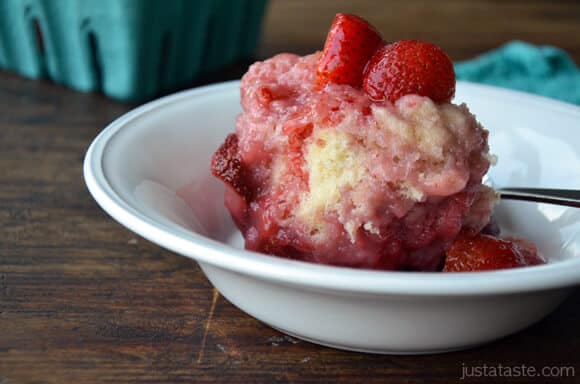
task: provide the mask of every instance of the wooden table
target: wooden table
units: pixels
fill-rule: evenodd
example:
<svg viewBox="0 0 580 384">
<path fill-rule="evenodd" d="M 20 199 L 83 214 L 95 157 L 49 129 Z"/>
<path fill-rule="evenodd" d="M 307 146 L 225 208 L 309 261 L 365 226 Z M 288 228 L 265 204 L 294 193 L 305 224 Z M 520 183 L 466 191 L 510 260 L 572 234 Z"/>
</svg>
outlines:
<svg viewBox="0 0 580 384">
<path fill-rule="evenodd" d="M 56 85 L 22 79 L 16 75 L 0 72 L 0 383 L 274 383 L 449 383 L 460 379 L 463 367 L 487 366 L 572 366 L 577 377 L 545 379 L 520 379 L 515 382 L 580 382 L 580 294 L 576 293 L 546 319 L 524 331 L 488 345 L 461 352 L 423 356 L 380 356 L 346 352 L 321 347 L 285 336 L 239 311 L 215 292 L 195 262 L 162 249 L 132 234 L 105 215 L 86 191 L 82 177 L 82 160 L 89 143 L 107 123 L 133 107 L 93 95 L 79 94 Z M 469 2 L 451 1 L 412 1 L 405 4 L 392 2 L 302 1 L 273 1 L 266 20 L 264 36 L 259 51 L 262 57 L 284 49 L 305 52 L 319 47 L 327 24 L 336 10 L 343 9 L 369 17 L 393 38 L 414 37 L 434 40 L 446 48 L 454 59 L 463 59 L 513 38 L 561 45 L 580 63 L 580 3 L 572 1 L 477 1 Z M 202 80 L 206 82 L 240 76 L 243 67 Z M 487 382 L 490 378 L 470 378 L 464 382 Z M 411 17 L 425 17 L 423 22 L 411 22 Z"/>
</svg>

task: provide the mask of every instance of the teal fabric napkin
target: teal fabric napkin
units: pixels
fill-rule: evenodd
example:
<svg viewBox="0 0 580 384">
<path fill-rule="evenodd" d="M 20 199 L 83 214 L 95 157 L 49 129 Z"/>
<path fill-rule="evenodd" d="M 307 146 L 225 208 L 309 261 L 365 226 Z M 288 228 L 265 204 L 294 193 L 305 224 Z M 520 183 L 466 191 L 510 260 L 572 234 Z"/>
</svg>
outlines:
<svg viewBox="0 0 580 384">
<path fill-rule="evenodd" d="M 580 105 L 580 70 L 568 54 L 559 48 L 548 46 L 538 46 L 518 41 L 514 41 L 471 60 L 455 63 L 456 79 L 493 85 L 534 93 Z"/>
</svg>

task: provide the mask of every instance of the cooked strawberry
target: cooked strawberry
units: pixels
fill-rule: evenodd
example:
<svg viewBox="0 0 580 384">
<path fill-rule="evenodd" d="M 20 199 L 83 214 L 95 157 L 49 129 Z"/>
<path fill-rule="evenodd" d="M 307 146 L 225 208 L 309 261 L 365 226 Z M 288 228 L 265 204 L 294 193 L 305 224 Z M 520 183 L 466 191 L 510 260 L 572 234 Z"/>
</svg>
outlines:
<svg viewBox="0 0 580 384">
<path fill-rule="evenodd" d="M 245 198 L 249 198 L 249 189 L 244 175 L 244 171 L 238 149 L 238 138 L 236 134 L 229 134 L 222 144 L 214 154 L 211 160 L 211 170 L 212 174 L 220 179 L 231 187 L 239 194 Z"/>
<path fill-rule="evenodd" d="M 530 242 L 517 239 L 500 239 L 492 236 L 481 234 L 474 234 L 463 232 L 459 236 L 454 242 L 447 253 L 443 271 L 448 272 L 483 271 L 520 267 L 541 264 L 545 263 L 538 255 L 536 247 Z"/>
<path fill-rule="evenodd" d="M 329 82 L 340 84 L 348 84 L 355 87 L 361 87 L 363 72 L 366 64 L 377 48 L 383 44 L 382 38 L 375 28 L 363 19 L 353 15 L 339 13 L 335 17 L 327 36 L 323 52 L 318 65 L 317 71 L 318 81 L 321 86 Z"/>
<path fill-rule="evenodd" d="M 436 102 L 448 102 L 453 98 L 455 91 L 455 75 L 452 62 L 444 51 L 436 45 L 422 41 L 410 40 L 403 40 L 379 48 L 371 58 L 364 72 L 363 81 L 363 89 L 374 100 L 387 100 L 394 102 L 401 97 L 408 94 L 416 94 L 429 97 Z"/>
</svg>

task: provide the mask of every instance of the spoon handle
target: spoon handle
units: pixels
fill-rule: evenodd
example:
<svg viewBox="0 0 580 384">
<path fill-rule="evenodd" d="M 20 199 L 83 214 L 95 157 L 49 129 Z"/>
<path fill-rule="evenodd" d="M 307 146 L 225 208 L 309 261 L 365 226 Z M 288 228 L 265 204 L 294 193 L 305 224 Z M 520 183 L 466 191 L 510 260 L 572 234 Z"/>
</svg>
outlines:
<svg viewBox="0 0 580 384">
<path fill-rule="evenodd" d="M 546 203 L 568 206 L 580 208 L 580 190 L 562 189 L 536 188 L 514 188 L 509 187 L 505 188 L 501 188 L 497 190 L 499 192 L 502 199 L 508 199 L 532 201 Z"/>
</svg>

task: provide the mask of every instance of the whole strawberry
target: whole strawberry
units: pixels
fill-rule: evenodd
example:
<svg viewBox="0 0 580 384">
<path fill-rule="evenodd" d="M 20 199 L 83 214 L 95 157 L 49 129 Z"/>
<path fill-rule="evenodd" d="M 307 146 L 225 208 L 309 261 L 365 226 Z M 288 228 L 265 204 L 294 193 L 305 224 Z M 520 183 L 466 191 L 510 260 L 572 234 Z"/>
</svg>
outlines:
<svg viewBox="0 0 580 384">
<path fill-rule="evenodd" d="M 523 240 L 511 239 L 499 239 L 490 235 L 478 234 L 472 234 L 463 232 L 458 237 L 447 252 L 445 263 L 443 271 L 448 272 L 483 271 L 520 267 L 541 264 L 545 262 L 538 256 L 536 247 L 531 243 Z"/>
<path fill-rule="evenodd" d="M 378 49 L 371 58 L 364 72 L 363 81 L 363 89 L 372 99 L 378 101 L 387 100 L 394 102 L 401 97 L 408 94 L 416 94 L 429 97 L 436 102 L 448 102 L 453 98 L 455 91 L 455 75 L 452 62 L 444 51 L 436 45 L 426 42 L 414 40 L 401 40 Z"/>
<path fill-rule="evenodd" d="M 347 84 L 360 88 L 362 84 L 362 77 L 365 66 L 372 55 L 383 43 L 382 38 L 375 28 L 362 18 L 348 14 L 339 13 L 335 17 L 327 36 L 323 52 L 318 65 L 317 71 L 318 81 L 321 86 L 329 82 L 340 84 Z"/>
</svg>

